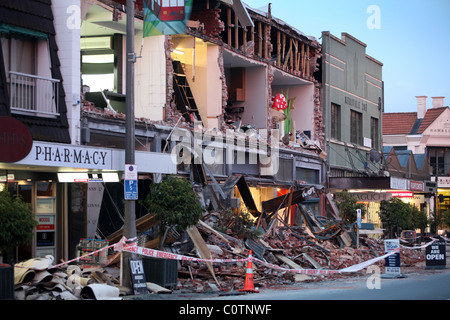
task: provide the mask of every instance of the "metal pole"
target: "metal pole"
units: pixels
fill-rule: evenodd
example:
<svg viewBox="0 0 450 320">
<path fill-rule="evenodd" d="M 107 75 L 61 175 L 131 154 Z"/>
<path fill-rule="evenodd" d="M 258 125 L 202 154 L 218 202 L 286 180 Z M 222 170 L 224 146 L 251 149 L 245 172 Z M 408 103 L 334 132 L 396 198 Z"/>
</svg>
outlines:
<svg viewBox="0 0 450 320">
<path fill-rule="evenodd" d="M 135 129 L 134 88 L 134 65 L 136 61 L 136 55 L 134 51 L 134 41 L 135 33 L 134 28 L 135 0 L 127 0 L 127 5 L 126 9 L 127 21 L 126 52 L 127 52 L 126 60 L 126 126 L 125 161 L 126 164 L 135 164 Z M 123 235 L 128 239 L 132 239 L 136 237 L 137 233 L 136 234 L 135 200 L 125 200 L 125 218 L 123 231 Z M 123 286 L 132 289 L 131 279 L 129 261 L 134 255 L 124 251 L 123 278 Z"/>
</svg>

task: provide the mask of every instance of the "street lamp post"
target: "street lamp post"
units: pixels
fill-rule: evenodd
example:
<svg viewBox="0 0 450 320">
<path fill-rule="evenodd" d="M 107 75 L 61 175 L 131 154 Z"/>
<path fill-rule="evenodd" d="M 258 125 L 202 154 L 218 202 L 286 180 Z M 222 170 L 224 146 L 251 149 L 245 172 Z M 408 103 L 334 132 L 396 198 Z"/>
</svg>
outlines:
<svg viewBox="0 0 450 320">
<path fill-rule="evenodd" d="M 127 20 L 126 51 L 127 52 L 126 59 L 126 130 L 125 153 L 125 164 L 135 164 L 135 130 L 134 87 L 134 70 L 136 59 L 134 44 L 135 32 L 134 26 L 135 4 L 135 0 L 127 0 L 126 12 Z M 125 199 L 125 218 L 123 232 L 124 237 L 131 240 L 137 236 L 136 229 L 135 204 L 135 200 Z M 123 252 L 123 277 L 122 282 L 124 287 L 131 289 L 131 277 L 129 261 L 135 255 L 128 252 Z"/>
</svg>

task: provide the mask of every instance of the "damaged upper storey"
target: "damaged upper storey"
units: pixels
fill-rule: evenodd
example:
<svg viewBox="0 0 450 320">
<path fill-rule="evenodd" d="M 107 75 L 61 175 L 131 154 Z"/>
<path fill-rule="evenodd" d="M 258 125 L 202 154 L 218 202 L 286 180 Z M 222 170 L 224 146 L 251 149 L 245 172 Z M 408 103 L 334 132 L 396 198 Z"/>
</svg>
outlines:
<svg viewBox="0 0 450 320">
<path fill-rule="evenodd" d="M 211 1 L 196 1 L 190 19 L 199 23 L 199 28 L 190 28 L 187 32 L 199 37 L 204 37 L 207 41 L 216 43 L 235 52 L 269 64 L 304 79 L 313 80 L 313 74 L 318 69 L 317 60 L 320 56 L 320 46 L 314 37 L 310 37 L 271 15 L 271 4 L 269 4 L 268 13 L 251 8 L 244 4 L 242 9 L 246 11 L 247 16 L 233 6 L 228 5 L 225 1 Z M 251 25 L 241 20 L 249 20 Z"/>
<path fill-rule="evenodd" d="M 191 128 L 196 121 L 201 121 L 206 129 L 218 129 L 222 131 L 229 129 L 280 129 L 280 146 L 295 149 L 305 145 L 305 138 L 314 145 L 324 148 L 324 129 L 320 104 L 320 85 L 316 78 L 321 47 L 313 37 L 308 37 L 267 13 L 242 6 L 251 24 L 242 21 L 242 12 L 236 10 L 237 0 L 232 7 L 225 1 L 195 1 L 185 34 L 143 37 L 142 1 L 136 1 L 137 11 L 135 22 L 135 51 L 139 57 L 136 62 L 135 114 L 137 118 L 165 122 Z M 100 70 L 110 75 L 111 81 L 108 85 L 100 81 L 92 81 L 93 85 L 101 83 L 103 88 L 90 88 L 90 95 L 106 108 L 100 91 L 107 89 L 106 96 L 117 111 L 124 113 L 125 81 L 125 40 L 126 36 L 124 0 L 105 1 L 82 1 L 81 49 L 83 84 L 89 85 L 87 78 Z M 279 94 L 285 95 L 290 104 L 289 110 L 280 111 L 273 108 L 273 98 Z M 100 50 L 89 46 L 95 38 L 106 37 L 107 46 Z M 108 61 L 91 63 L 101 54 L 109 54 Z M 182 121 L 177 123 L 181 113 Z"/>
<path fill-rule="evenodd" d="M 269 13 L 264 13 L 244 5 L 245 13 L 221 1 L 195 1 L 186 35 L 172 36 L 173 49 L 172 58 L 181 65 L 183 85 L 187 84 L 195 99 L 199 117 L 207 128 L 232 128 L 279 129 L 282 137 L 287 136 L 293 148 L 298 141 L 300 132 L 323 146 L 323 128 L 320 104 L 319 84 L 316 78 L 318 67 L 317 61 L 320 57 L 320 44 L 312 37 L 308 37 L 271 15 L 269 5 Z M 290 108 L 281 112 L 273 108 L 274 98 L 279 94 L 283 94 L 290 104 Z M 175 79 L 180 74 L 175 70 Z M 245 22 L 240 21 L 244 15 Z"/>
<path fill-rule="evenodd" d="M 280 146 L 294 149 L 304 145 L 304 137 L 324 149 L 324 130 L 320 100 L 320 85 L 316 78 L 318 66 L 317 61 L 320 57 L 320 44 L 312 37 L 308 37 L 271 15 L 242 5 L 240 11 L 236 9 L 237 1 L 231 7 L 227 1 L 195 1 L 185 34 L 143 37 L 143 22 L 142 1 L 136 1 L 137 12 L 135 19 L 135 51 L 138 55 L 135 70 L 135 114 L 137 118 L 176 124 L 182 113 L 184 119 L 177 125 L 185 127 L 201 121 L 207 129 L 279 129 L 281 138 Z M 126 58 L 125 54 L 126 24 L 125 0 L 88 1 L 82 2 L 82 23 L 80 32 L 83 85 L 89 86 L 90 102 L 94 102 L 96 107 L 106 108 L 101 91 L 108 90 L 105 94 L 117 112 L 124 113 Z M 290 105 L 289 110 L 280 111 L 273 108 L 273 98 L 279 94 L 285 95 Z M 105 72 L 110 78 L 110 82 L 87 79 L 94 76 Z M 97 40 L 104 41 L 101 48 L 94 47 Z M 248 21 L 243 22 L 243 10 Z"/>
</svg>

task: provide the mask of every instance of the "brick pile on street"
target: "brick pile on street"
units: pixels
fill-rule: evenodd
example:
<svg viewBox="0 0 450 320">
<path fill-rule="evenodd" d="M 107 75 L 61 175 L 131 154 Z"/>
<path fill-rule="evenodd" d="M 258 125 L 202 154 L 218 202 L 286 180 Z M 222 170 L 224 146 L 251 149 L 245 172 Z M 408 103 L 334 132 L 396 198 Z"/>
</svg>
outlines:
<svg viewBox="0 0 450 320">
<path fill-rule="evenodd" d="M 299 228 L 295 231 L 291 228 L 279 228 L 274 234 L 253 240 L 253 247 L 257 246 L 263 249 L 264 254 L 258 258 L 286 269 L 297 269 L 296 265 L 303 269 L 315 269 L 340 270 L 380 256 L 385 255 L 384 241 L 365 237 L 360 238 L 360 247 L 352 246 L 341 246 L 330 240 L 319 240 L 313 237 L 310 232 L 301 233 L 304 228 Z M 344 278 L 367 275 L 365 269 L 356 273 L 344 273 L 315 276 L 271 269 L 261 264 L 253 263 L 254 284 L 260 288 L 267 288 L 285 286 L 299 286 L 303 283 L 315 282 L 332 279 Z M 179 279 L 178 289 L 184 291 L 207 292 L 218 286 L 205 264 L 185 262 L 180 265 L 179 275 L 185 275 Z M 232 264 L 214 264 L 214 273 L 220 285 L 220 290 L 226 292 L 235 291 L 244 288 L 246 266 L 244 261 Z M 222 239 L 210 232 L 200 229 L 206 242 L 211 250 L 212 259 L 237 259 L 247 257 L 249 252 L 247 241 L 240 241 L 232 237 L 234 243 L 241 242 L 238 246 L 234 247 L 224 244 Z M 423 250 L 401 249 L 401 267 L 423 268 L 425 259 Z M 384 268 L 384 259 L 374 264 Z"/>
<path fill-rule="evenodd" d="M 364 236 L 360 237 L 359 247 L 344 245 L 336 238 L 342 234 L 334 232 L 332 237 L 319 239 L 306 227 L 277 227 L 259 238 L 235 238 L 232 233 L 221 233 L 214 229 L 212 225 L 202 222 L 196 226 L 203 241 L 211 254 L 210 259 L 247 259 L 251 249 L 256 258 L 287 269 L 315 269 L 338 270 L 384 255 L 384 242 Z M 104 265 L 83 265 L 80 261 L 54 268 L 56 262 L 49 256 L 44 261 L 49 264 L 37 270 L 29 270 L 19 265 L 32 266 L 32 263 L 20 263 L 16 265 L 15 272 L 30 272 L 30 276 L 22 276 L 19 280 L 15 278 L 15 300 L 90 300 L 117 299 L 133 294 L 129 289 L 120 286 L 120 263 L 119 254 L 110 249 L 108 259 Z M 164 288 L 156 284 L 147 283 L 148 294 L 195 293 L 231 293 L 243 288 L 245 284 L 247 262 L 241 261 L 230 263 L 212 263 L 212 272 L 204 262 L 186 261 L 178 261 L 178 280 L 176 285 Z M 344 273 L 314 276 L 273 269 L 254 261 L 254 285 L 260 289 L 293 286 L 300 287 L 304 283 L 311 283 L 325 280 L 366 275 L 364 270 L 357 273 Z M 197 248 L 186 234 L 182 234 L 171 242 L 165 244 L 161 250 L 193 257 L 199 257 Z M 401 267 L 423 269 L 425 259 L 423 250 L 401 249 Z M 96 292 L 99 288 L 108 290 L 100 297 Z M 384 267 L 384 260 L 375 263 L 380 267 Z"/>
</svg>

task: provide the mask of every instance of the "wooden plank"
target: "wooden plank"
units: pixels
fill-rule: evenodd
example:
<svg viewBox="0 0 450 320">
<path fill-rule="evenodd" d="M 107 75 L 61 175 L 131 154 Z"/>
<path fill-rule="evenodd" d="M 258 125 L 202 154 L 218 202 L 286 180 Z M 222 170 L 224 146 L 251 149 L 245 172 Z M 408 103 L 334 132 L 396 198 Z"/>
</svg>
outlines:
<svg viewBox="0 0 450 320">
<path fill-rule="evenodd" d="M 201 220 L 199 220 L 199 224 L 206 229 L 213 233 L 217 236 L 222 240 L 228 244 L 230 243 L 230 241 L 224 237 L 221 233 L 216 230 Z"/>
<path fill-rule="evenodd" d="M 299 71 L 299 67 L 298 54 L 299 53 L 298 46 L 298 40 L 295 40 L 294 45 L 295 49 L 294 58 L 294 68 L 297 73 Z"/>
<path fill-rule="evenodd" d="M 243 49 L 245 50 L 243 50 L 246 55 L 247 53 L 247 45 L 248 47 L 247 40 L 248 34 L 247 27 L 244 27 L 243 38 Z"/>
<path fill-rule="evenodd" d="M 299 265 L 297 264 L 293 261 L 285 256 L 281 254 L 275 254 L 275 257 L 281 261 L 282 262 L 286 264 L 291 268 L 295 270 L 297 270 L 304 269 Z"/>
<path fill-rule="evenodd" d="M 238 49 L 239 49 L 239 30 L 238 25 L 239 27 L 239 22 L 237 14 L 235 16 L 235 22 L 234 26 L 235 30 L 235 48 Z"/>
<path fill-rule="evenodd" d="M 307 253 L 303 253 L 303 256 L 313 265 L 315 269 L 320 269 L 323 267 L 320 264 Z"/>
<path fill-rule="evenodd" d="M 306 60 L 307 73 L 307 77 L 311 76 L 310 75 L 310 65 L 309 61 L 310 53 L 310 48 L 311 47 L 307 46 L 306 55 L 307 55 Z"/>
<path fill-rule="evenodd" d="M 293 44 L 293 40 L 291 37 L 290 42 L 290 49 L 291 53 L 290 58 L 290 70 L 293 70 L 294 68 L 294 51 Z"/>
<path fill-rule="evenodd" d="M 335 219 L 339 219 L 339 210 L 334 201 L 331 194 L 329 193 L 326 194 L 326 199 L 328 202 L 331 208 Z"/>
<path fill-rule="evenodd" d="M 227 22 L 228 40 L 228 45 L 231 46 L 232 46 L 232 42 L 231 37 L 232 39 L 231 22 L 232 22 L 231 17 L 231 8 L 227 8 Z"/>
<path fill-rule="evenodd" d="M 267 59 L 269 58 L 268 47 L 268 33 L 269 27 L 266 25 L 264 25 L 264 58 Z"/>
<path fill-rule="evenodd" d="M 281 65 L 281 32 L 279 31 L 277 31 L 277 66 L 280 67 Z"/>
<path fill-rule="evenodd" d="M 262 57 L 263 52 L 262 43 L 262 23 L 260 22 L 258 22 L 258 38 L 259 43 L 258 50 L 258 56 L 261 57 Z"/>
<path fill-rule="evenodd" d="M 205 242 L 201 236 L 196 226 L 191 226 L 186 229 L 186 230 L 193 242 L 195 247 L 197 250 L 199 254 L 202 259 L 210 259 L 212 258 L 211 253 Z M 219 287 L 220 285 L 215 275 L 211 262 L 206 262 L 208 269 L 216 282 Z"/>
<path fill-rule="evenodd" d="M 344 232 L 344 233 L 340 235 L 340 237 L 346 246 L 349 247 L 352 245 L 352 241 L 350 237 L 347 233 L 348 232 Z"/>
<path fill-rule="evenodd" d="M 303 42 L 301 45 L 301 70 L 304 75 L 305 71 L 305 67 L 304 63 L 305 59 L 305 45 Z"/>
<path fill-rule="evenodd" d="M 275 254 L 276 258 L 286 264 L 294 270 L 299 270 L 303 269 L 303 268 L 290 259 L 280 254 Z M 307 281 L 312 279 L 311 276 L 303 274 L 295 274 L 294 276 L 294 280 L 297 282 Z"/>
</svg>

